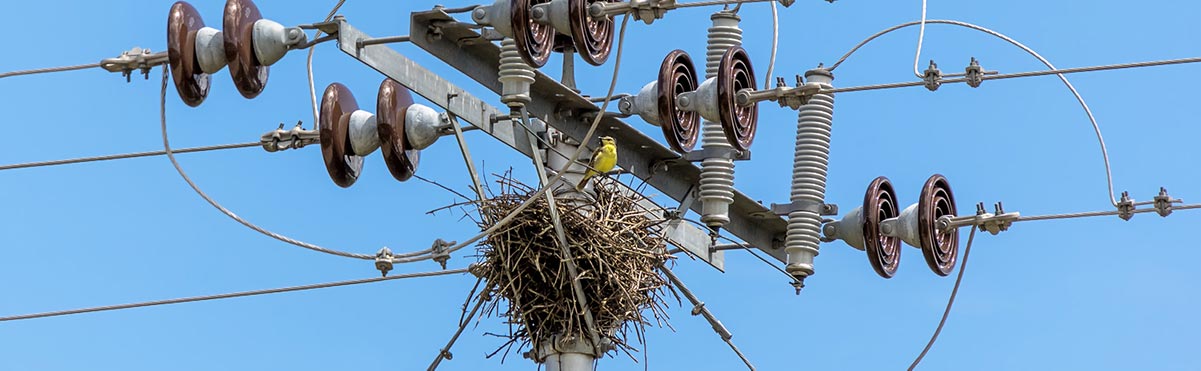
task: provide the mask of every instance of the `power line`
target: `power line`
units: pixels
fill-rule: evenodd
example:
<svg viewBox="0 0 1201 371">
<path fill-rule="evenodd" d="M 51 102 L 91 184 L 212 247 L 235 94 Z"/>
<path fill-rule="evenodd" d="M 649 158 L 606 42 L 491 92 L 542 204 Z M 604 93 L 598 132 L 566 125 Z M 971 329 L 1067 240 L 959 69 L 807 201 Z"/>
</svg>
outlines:
<svg viewBox="0 0 1201 371">
<path fill-rule="evenodd" d="M 840 58 L 828 71 L 832 71 L 860 48 L 872 40 L 890 32 L 917 24 L 936 23 L 953 25 L 967 28 L 982 32 L 1001 39 L 1021 49 L 1037 59 L 1051 70 L 1056 70 L 1055 66 L 1049 61 L 1031 48 L 1001 33 L 972 23 L 950 20 L 927 20 L 923 18 L 922 22 L 910 22 L 891 27 L 875 34 L 862 41 Z M 1073 95 L 1084 111 L 1092 126 L 1098 141 L 1105 168 L 1109 199 L 1111 204 L 1116 207 L 1118 203 L 1114 192 L 1112 172 L 1106 146 L 1100 129 L 1096 119 L 1084 99 L 1063 73 L 1055 73 Z M 989 79 L 987 75 L 982 77 Z"/>
<path fill-rule="evenodd" d="M 919 36 L 915 53 L 913 64 L 913 71 L 915 76 L 919 78 L 923 77 L 919 71 L 918 66 L 923 44 L 926 25 L 927 9 L 927 0 L 922 0 L 921 9 L 921 16 Z"/>
<path fill-rule="evenodd" d="M 306 66 L 308 85 L 310 92 L 310 97 L 312 108 L 314 126 L 314 130 L 319 130 L 320 121 L 318 118 L 319 113 L 317 100 L 316 100 L 313 70 L 313 59 L 316 47 L 310 47 L 307 54 Z M 346 0 L 339 0 L 328 14 L 324 21 L 328 22 L 344 4 Z M 315 38 L 321 37 L 322 32 L 320 29 L 314 35 Z"/>
<path fill-rule="evenodd" d="M 0 73 L 0 78 L 27 75 L 39 74 L 70 71 L 101 67 L 101 63 L 91 63 L 89 64 L 85 64 L 69 66 L 54 67 L 35 69 L 16 71 Z"/>
<path fill-rule="evenodd" d="M 977 229 L 973 228 L 970 234 L 966 245 L 958 274 L 943 314 L 935 331 L 922 351 L 909 367 L 907 371 L 912 371 L 920 362 L 928 352 L 939 336 L 945 324 L 951 310 L 962 280 L 973 241 Z"/>
<path fill-rule="evenodd" d="M 316 284 L 221 294 L 189 297 L 173 299 L 86 308 L 10 316 L 6 317 L 0 317 L 0 322 L 59 316 L 144 307 L 241 297 L 335 287 L 402 279 L 468 273 L 469 268 L 462 268 L 449 270 L 400 274 L 388 277 L 382 277 Z"/>
<path fill-rule="evenodd" d="M 0 165 L 0 171 L 14 169 L 39 167 L 102 161 L 133 158 L 158 156 L 166 154 L 166 151 L 149 151 L 147 152 L 139 152 L 67 159 L 24 163 L 5 165 Z M 185 148 L 173 150 L 174 153 L 188 153 L 221 150 L 262 146 L 261 142 L 247 142 L 245 143 L 228 144 Z"/>
<path fill-rule="evenodd" d="M 981 80 L 995 80 L 1028 77 L 1074 73 L 1159 66 L 1178 64 L 1196 63 L 1201 62 L 1201 57 L 1149 61 L 1093 66 L 1021 72 L 1004 74 L 986 75 L 980 77 Z M 925 81 L 904 82 L 837 88 L 819 92 L 822 93 L 839 93 L 921 86 L 926 85 Z M 941 84 L 969 82 L 969 78 L 940 79 Z"/>
<path fill-rule="evenodd" d="M 246 220 L 224 207 L 206 194 L 191 180 L 176 159 L 173 151 L 170 147 L 166 121 L 166 100 L 169 77 L 169 72 L 168 68 L 163 68 L 160 101 L 160 123 L 164 149 L 165 153 L 174 167 L 186 183 L 202 198 L 219 211 L 243 225 L 255 231 L 283 242 L 315 251 L 340 256 L 365 260 L 373 260 L 377 257 L 372 255 L 353 253 L 330 249 L 291 238 L 268 230 Z M 407 259 L 401 262 L 417 261 L 417 258 Z M 426 260 L 433 256 L 426 256 Z"/>
</svg>

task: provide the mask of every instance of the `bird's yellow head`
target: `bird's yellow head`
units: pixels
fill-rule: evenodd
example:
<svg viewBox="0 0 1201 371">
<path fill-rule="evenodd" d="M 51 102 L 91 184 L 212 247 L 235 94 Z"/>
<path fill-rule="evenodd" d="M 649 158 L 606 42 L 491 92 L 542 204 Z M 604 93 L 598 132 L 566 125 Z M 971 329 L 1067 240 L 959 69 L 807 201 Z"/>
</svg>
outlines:
<svg viewBox="0 0 1201 371">
<path fill-rule="evenodd" d="M 607 136 L 603 136 L 599 138 L 601 142 L 602 145 L 615 145 L 615 141 L 614 138 Z"/>
</svg>

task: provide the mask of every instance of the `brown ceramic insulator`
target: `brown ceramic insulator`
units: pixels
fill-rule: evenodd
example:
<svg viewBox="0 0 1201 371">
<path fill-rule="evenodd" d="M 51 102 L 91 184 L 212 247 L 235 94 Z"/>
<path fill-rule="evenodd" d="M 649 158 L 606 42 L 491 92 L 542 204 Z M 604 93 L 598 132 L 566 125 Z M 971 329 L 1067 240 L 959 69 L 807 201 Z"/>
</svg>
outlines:
<svg viewBox="0 0 1201 371">
<path fill-rule="evenodd" d="M 611 52 L 614 40 L 614 21 L 606 17 L 594 18 L 589 15 L 588 7 L 594 2 L 617 2 L 621 0 L 570 0 L 569 11 L 571 37 L 580 56 L 586 62 L 595 66 L 603 65 Z"/>
<path fill-rule="evenodd" d="M 250 99 L 254 98 L 263 91 L 267 82 L 269 73 L 269 67 L 260 64 L 255 55 L 253 46 L 253 33 L 254 23 L 262 18 L 257 6 L 250 0 L 228 0 L 225 7 L 223 22 L 223 37 L 226 58 L 231 76 L 237 89 L 243 97 Z"/>
<path fill-rule="evenodd" d="M 355 183 L 361 172 L 363 164 L 363 157 L 355 155 L 349 140 L 349 121 L 351 114 L 359 108 L 353 95 L 347 87 L 339 83 L 333 83 L 327 87 L 323 95 L 319 112 L 320 138 L 321 149 L 326 168 L 333 182 L 343 188 L 348 187 Z"/>
<path fill-rule="evenodd" d="M 956 206 L 952 191 L 946 178 L 940 174 L 935 174 L 926 181 L 921 192 L 918 207 L 918 229 L 923 255 L 930 269 L 940 276 L 947 276 L 954 268 L 957 256 L 958 246 L 958 233 L 956 229 L 946 233 L 937 227 L 937 220 L 943 216 L 957 216 Z"/>
<path fill-rule="evenodd" d="M 894 190 L 889 180 L 881 175 L 872 181 L 866 191 L 862 208 L 862 224 L 861 229 L 863 233 L 865 249 L 870 263 L 877 274 L 884 278 L 891 278 L 897 270 L 901 253 L 901 238 L 887 236 L 880 232 L 880 221 L 897 217 L 899 212 Z"/>
<path fill-rule="evenodd" d="M 206 99 L 210 86 L 210 76 L 202 71 L 196 58 L 195 47 L 196 32 L 206 26 L 195 8 L 185 1 L 177 1 L 170 9 L 167 24 L 167 41 L 170 72 L 177 91 L 183 102 L 189 106 L 194 107 L 198 106 Z"/>
<path fill-rule="evenodd" d="M 385 79 L 380 86 L 377 98 L 377 108 L 376 119 L 381 151 L 388 169 L 394 178 L 400 181 L 405 181 L 411 178 L 416 172 L 418 151 L 412 149 L 405 136 L 406 114 L 409 107 L 414 103 L 410 91 L 394 80 Z"/>
<path fill-rule="evenodd" d="M 669 53 L 661 64 L 657 81 L 658 89 L 658 121 L 669 146 L 678 153 L 687 153 L 693 149 L 697 141 L 700 130 L 700 117 L 698 113 L 679 109 L 675 98 L 681 93 L 694 91 L 698 87 L 697 74 L 690 56 L 684 51 L 677 49 Z"/>
<path fill-rule="evenodd" d="M 747 52 L 741 47 L 736 46 L 729 49 L 721 58 L 717 75 L 717 85 L 719 121 L 728 140 L 732 146 L 741 151 L 748 150 L 754 139 L 757 126 L 758 102 L 748 106 L 741 106 L 736 103 L 735 97 L 737 92 L 744 89 L 758 89 L 753 69 Z"/>
<path fill-rule="evenodd" d="M 532 6 L 543 3 L 547 3 L 551 0 L 511 0 L 510 5 L 511 26 L 518 51 L 524 61 L 535 68 L 545 65 L 552 51 L 556 31 L 549 25 L 535 22 L 531 16 Z"/>
</svg>

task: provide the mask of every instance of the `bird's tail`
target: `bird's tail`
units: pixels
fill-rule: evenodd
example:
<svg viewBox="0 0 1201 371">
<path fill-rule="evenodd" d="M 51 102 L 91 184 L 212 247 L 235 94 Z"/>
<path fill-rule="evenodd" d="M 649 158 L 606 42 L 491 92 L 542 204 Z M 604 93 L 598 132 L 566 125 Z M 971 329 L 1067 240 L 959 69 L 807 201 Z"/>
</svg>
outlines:
<svg viewBox="0 0 1201 371">
<path fill-rule="evenodd" d="M 580 180 L 580 181 L 576 186 L 576 190 L 582 192 L 590 177 L 585 177 Z"/>
</svg>

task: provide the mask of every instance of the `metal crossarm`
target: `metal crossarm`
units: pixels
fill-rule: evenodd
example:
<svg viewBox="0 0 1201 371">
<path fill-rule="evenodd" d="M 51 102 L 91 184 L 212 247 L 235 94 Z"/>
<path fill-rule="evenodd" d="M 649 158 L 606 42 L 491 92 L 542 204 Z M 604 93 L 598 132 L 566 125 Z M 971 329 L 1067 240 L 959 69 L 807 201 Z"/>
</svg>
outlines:
<svg viewBox="0 0 1201 371">
<path fill-rule="evenodd" d="M 410 34 L 412 42 L 497 93 L 502 92 L 498 74 L 500 47 L 482 38 L 469 24 L 459 22 L 441 10 L 435 10 L 413 13 Z M 596 135 L 614 137 L 618 145 L 618 164 L 676 201 L 682 200 L 699 179 L 700 169 L 631 125 L 613 117 L 605 116 Z M 548 124 L 574 139 L 580 140 L 591 125 L 589 121 L 597 112 L 597 106 L 586 98 L 539 71 L 535 71 L 536 75 L 531 91 L 532 102 L 526 107 L 535 116 L 552 118 Z M 730 222 L 725 226 L 728 231 L 780 261 L 786 261 L 782 245 L 787 222 L 741 192 L 735 191 L 734 202 L 730 207 Z M 693 203 L 692 209 L 700 213 L 700 203 Z"/>
</svg>

